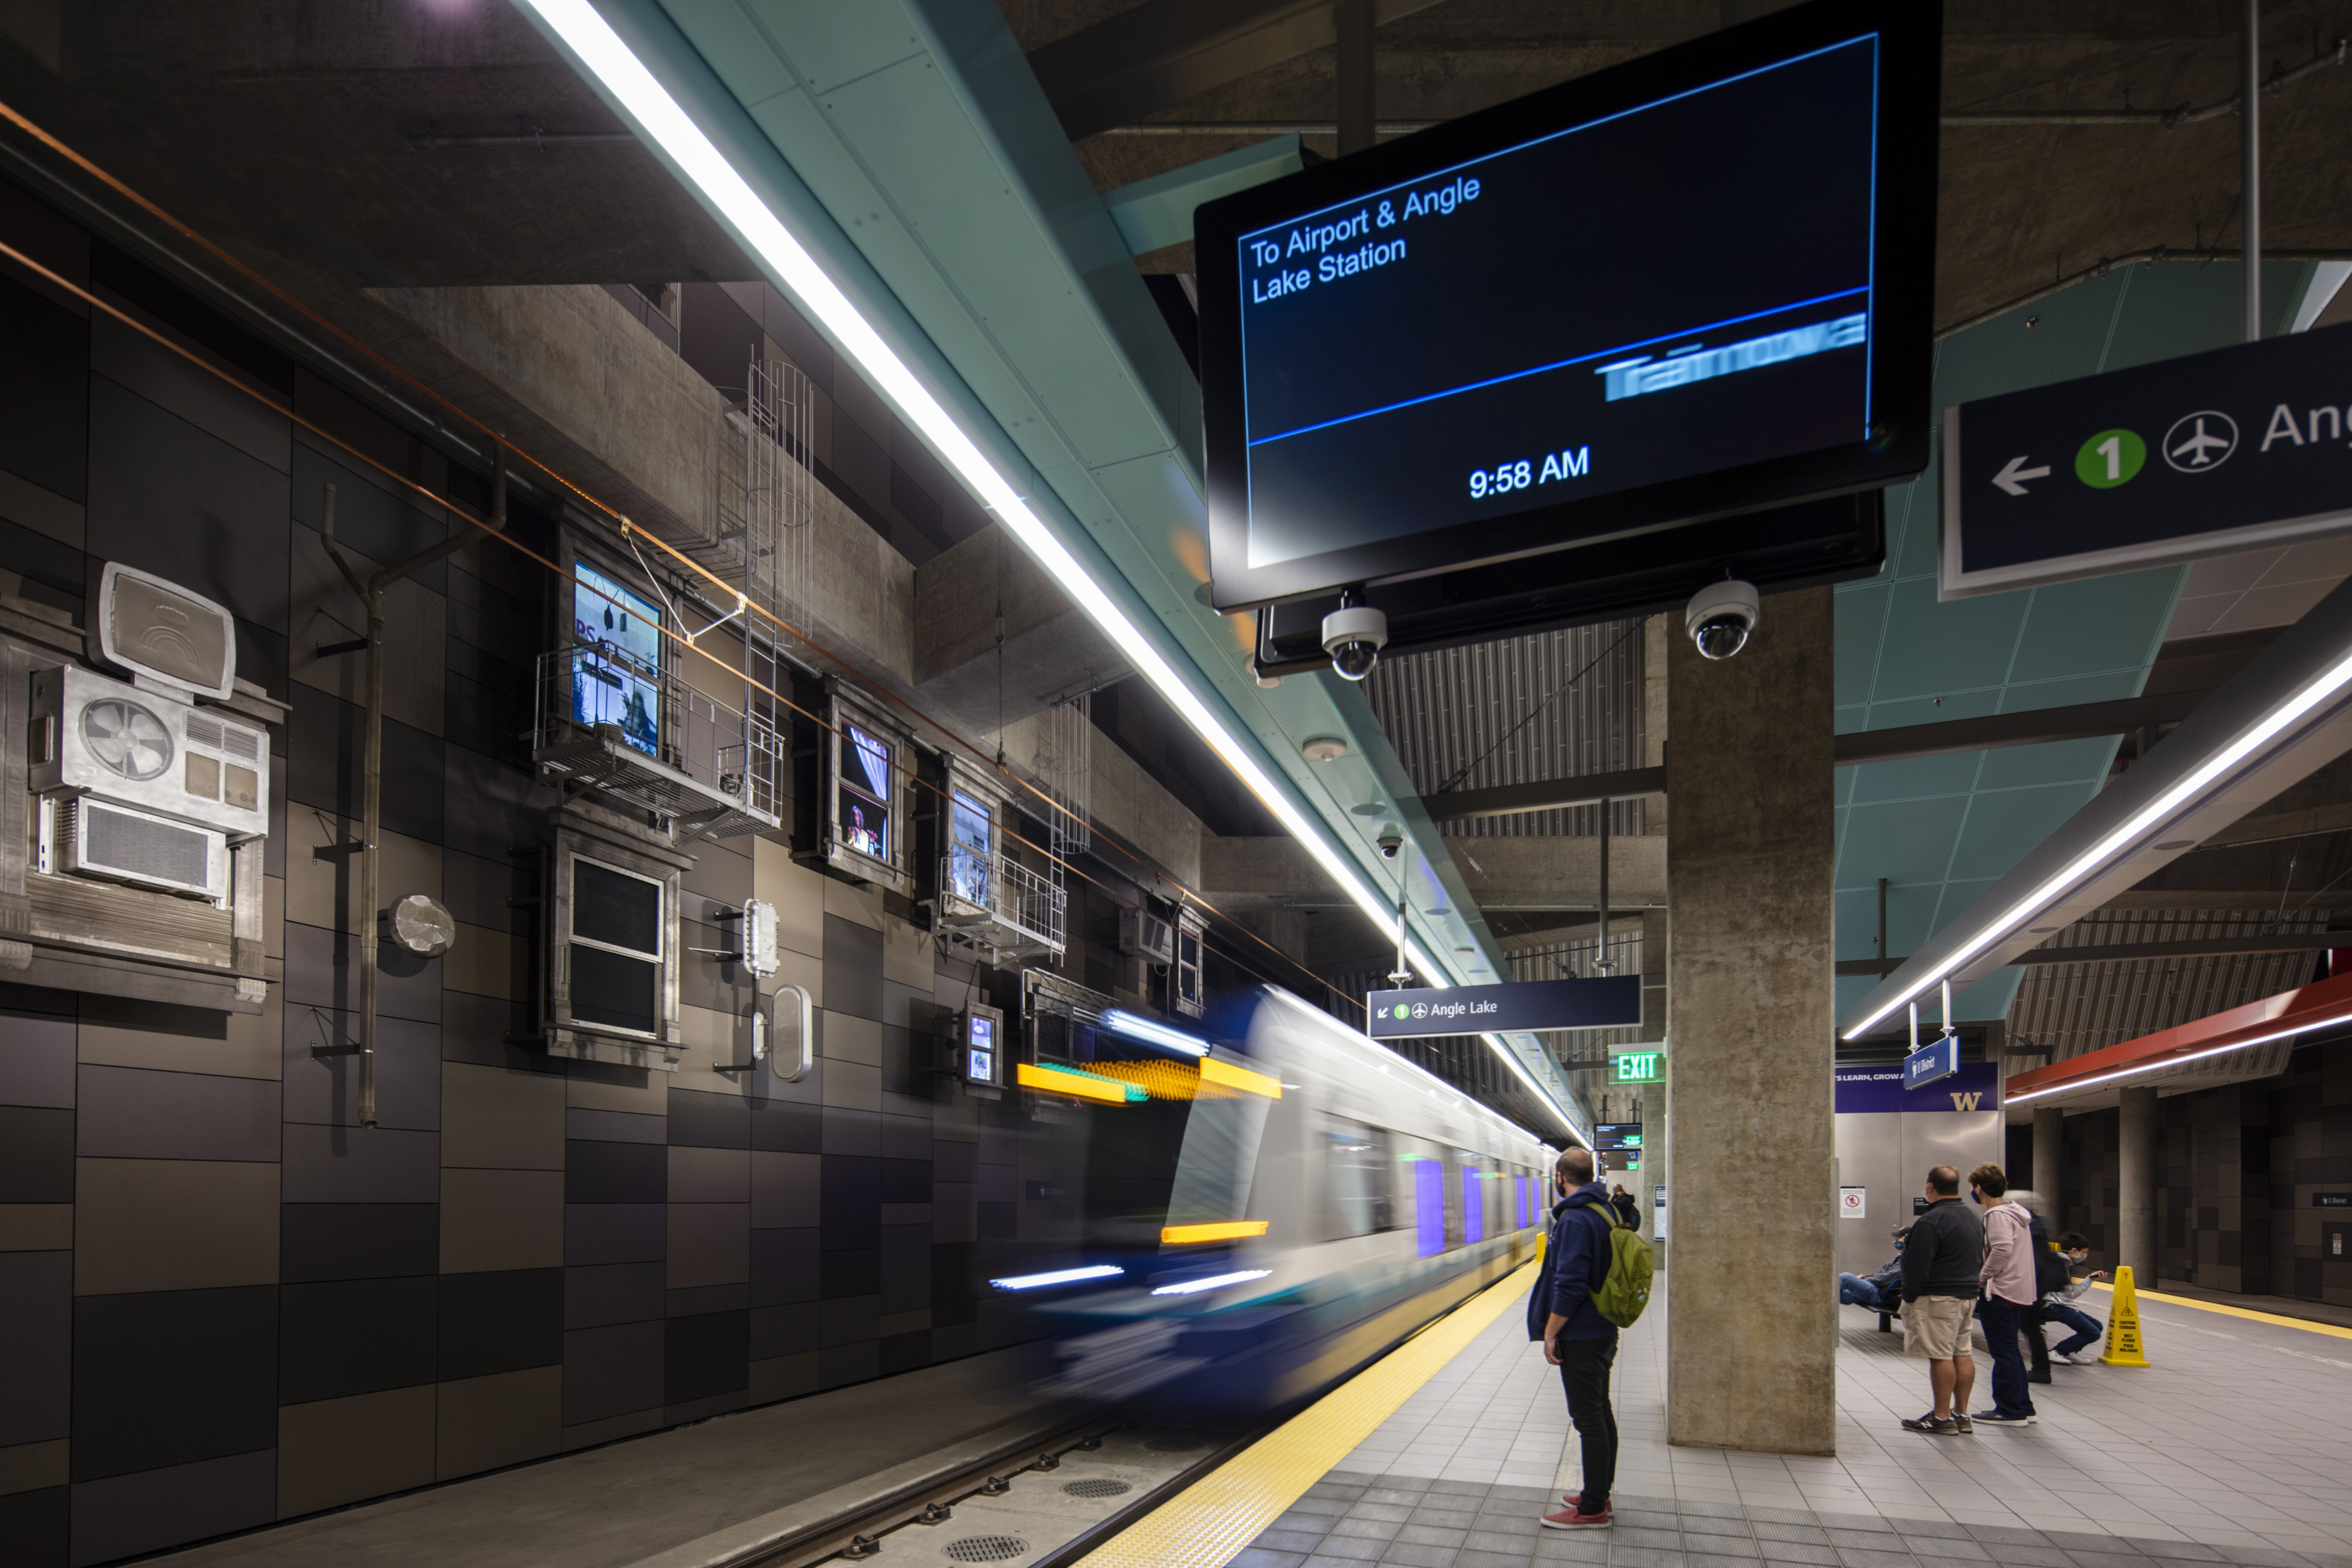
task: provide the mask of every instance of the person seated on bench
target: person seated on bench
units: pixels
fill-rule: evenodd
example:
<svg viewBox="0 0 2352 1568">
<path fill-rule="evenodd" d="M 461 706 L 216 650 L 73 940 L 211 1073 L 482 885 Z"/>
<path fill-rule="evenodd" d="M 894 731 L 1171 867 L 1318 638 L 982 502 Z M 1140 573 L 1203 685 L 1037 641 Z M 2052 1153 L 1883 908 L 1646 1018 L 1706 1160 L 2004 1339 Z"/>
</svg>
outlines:
<svg viewBox="0 0 2352 1568">
<path fill-rule="evenodd" d="M 1893 1231 L 1896 1250 L 1895 1256 L 1878 1270 L 1867 1278 L 1843 1271 L 1839 1277 L 1839 1301 L 1841 1305 L 1856 1304 L 1876 1310 L 1891 1312 L 1899 1310 L 1903 1241 L 1909 1228 L 1906 1225 Z"/>
</svg>

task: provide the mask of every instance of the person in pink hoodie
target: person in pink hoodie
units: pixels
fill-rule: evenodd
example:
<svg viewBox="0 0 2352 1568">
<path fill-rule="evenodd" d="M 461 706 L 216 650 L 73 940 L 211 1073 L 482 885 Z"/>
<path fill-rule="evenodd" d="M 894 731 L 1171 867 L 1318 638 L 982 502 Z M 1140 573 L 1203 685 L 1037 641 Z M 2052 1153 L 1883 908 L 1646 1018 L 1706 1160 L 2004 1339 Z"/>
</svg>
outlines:
<svg viewBox="0 0 2352 1568">
<path fill-rule="evenodd" d="M 1985 1247 L 1979 1276 L 1982 1295 L 1977 1310 L 1993 1363 L 1992 1382 L 1994 1409 L 1974 1416 L 1979 1426 L 2014 1426 L 2035 1424 L 2037 1418 L 2029 1393 L 2027 1371 L 2019 1341 L 2025 1313 L 2039 1301 L 2031 1234 L 2032 1216 L 2023 1206 L 2007 1198 L 2008 1184 L 2002 1167 L 1987 1162 L 1969 1173 L 1972 1199 L 1983 1208 Z"/>
</svg>

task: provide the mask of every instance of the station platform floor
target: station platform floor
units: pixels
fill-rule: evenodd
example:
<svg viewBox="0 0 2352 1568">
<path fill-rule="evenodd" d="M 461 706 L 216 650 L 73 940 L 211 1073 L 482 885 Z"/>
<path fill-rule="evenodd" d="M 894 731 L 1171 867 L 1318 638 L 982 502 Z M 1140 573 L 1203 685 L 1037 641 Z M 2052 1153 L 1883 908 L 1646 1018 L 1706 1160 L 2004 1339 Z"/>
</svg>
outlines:
<svg viewBox="0 0 2352 1568">
<path fill-rule="evenodd" d="M 1387 1414 L 1313 1454 L 1241 1455 L 1228 1470 L 1267 1465 L 1296 1481 L 1282 1510 L 1237 1552 L 1209 1539 L 1233 1521 L 1182 1515 L 1223 1503 L 1240 1514 L 1272 1504 L 1244 1475 L 1212 1477 L 1136 1528 L 1133 1551 L 1096 1552 L 1089 1568 L 1148 1563 L 1244 1568 L 1341 1568 L 1376 1563 L 1420 1568 L 1528 1568 L 1558 1562 L 1660 1568 L 1984 1563 L 2068 1568 L 2158 1568 L 2189 1562 L 2352 1568 L 2352 1331 L 2142 1293 L 2141 1312 L 2151 1367 L 2056 1366 L 2054 1384 L 2033 1387 L 2038 1425 L 1943 1438 L 1904 1432 L 1899 1421 L 1927 1407 L 1926 1371 L 1861 1308 L 1842 1309 L 1836 1458 L 1670 1447 L 1664 1438 L 1665 1332 L 1672 1296 L 1664 1287 L 1622 1348 L 1613 1387 L 1622 1441 L 1612 1530 L 1545 1531 L 1537 1517 L 1579 1481 L 1579 1463 L 1556 1373 L 1523 1335 L 1524 1278 L 1515 1276 L 1454 1315 L 1486 1314 L 1454 1330 L 1458 1344 L 1409 1388 L 1391 1388 Z M 1989 1404 L 1989 1362 L 1979 1356 L 1979 1408 Z M 1385 1361 L 1355 1381 L 1381 1381 Z"/>
</svg>

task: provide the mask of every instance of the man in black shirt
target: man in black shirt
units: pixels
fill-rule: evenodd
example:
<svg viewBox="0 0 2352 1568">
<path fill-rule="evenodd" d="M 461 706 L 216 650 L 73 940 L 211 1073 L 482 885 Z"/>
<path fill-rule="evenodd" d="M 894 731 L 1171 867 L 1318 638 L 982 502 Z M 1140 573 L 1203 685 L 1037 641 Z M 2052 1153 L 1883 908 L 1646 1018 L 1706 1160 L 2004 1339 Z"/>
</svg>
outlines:
<svg viewBox="0 0 2352 1568">
<path fill-rule="evenodd" d="M 1984 1248 L 1983 1225 L 1979 1215 L 1958 1198 L 1958 1172 L 1952 1166 L 1939 1165 L 1929 1170 L 1925 1191 L 1929 1205 L 1914 1219 L 1902 1256 L 1903 1320 L 1908 1352 L 1929 1360 L 1933 1406 L 1927 1414 L 1902 1421 L 1904 1428 L 1937 1436 L 1973 1432 L 1975 1425 L 1968 1411 L 1974 1376 L 1970 1335 Z"/>
</svg>

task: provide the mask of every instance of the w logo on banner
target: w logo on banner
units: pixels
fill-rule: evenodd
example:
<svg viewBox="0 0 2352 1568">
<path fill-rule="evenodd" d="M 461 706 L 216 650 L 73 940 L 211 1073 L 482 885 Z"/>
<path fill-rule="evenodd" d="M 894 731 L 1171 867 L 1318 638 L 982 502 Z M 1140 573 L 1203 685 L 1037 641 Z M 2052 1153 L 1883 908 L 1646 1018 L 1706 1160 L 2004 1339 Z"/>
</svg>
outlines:
<svg viewBox="0 0 2352 1568">
<path fill-rule="evenodd" d="M 1972 1111 L 1979 1109 L 1983 1091 L 1953 1092 L 1949 1095 L 1956 1111 Z"/>
</svg>

